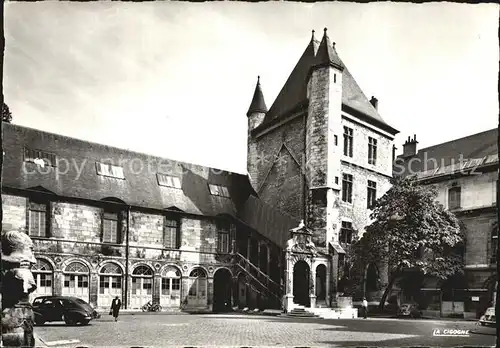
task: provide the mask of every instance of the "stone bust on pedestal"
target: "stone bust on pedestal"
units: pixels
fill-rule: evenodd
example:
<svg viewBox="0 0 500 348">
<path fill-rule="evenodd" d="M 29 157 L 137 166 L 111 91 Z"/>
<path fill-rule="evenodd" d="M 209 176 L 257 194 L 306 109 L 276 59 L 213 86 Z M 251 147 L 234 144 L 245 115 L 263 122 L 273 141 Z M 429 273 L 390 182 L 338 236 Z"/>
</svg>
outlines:
<svg viewBox="0 0 500 348">
<path fill-rule="evenodd" d="M 33 308 L 29 302 L 29 294 L 33 292 L 36 288 L 36 283 L 30 270 L 31 266 L 36 262 L 33 252 L 33 244 L 29 236 L 22 232 L 18 231 L 11 231 L 2 233 L 1 240 L 1 289 L 2 315 L 1 319 L 2 347 L 35 347 L 35 341 L 33 332 L 34 320 Z"/>
</svg>

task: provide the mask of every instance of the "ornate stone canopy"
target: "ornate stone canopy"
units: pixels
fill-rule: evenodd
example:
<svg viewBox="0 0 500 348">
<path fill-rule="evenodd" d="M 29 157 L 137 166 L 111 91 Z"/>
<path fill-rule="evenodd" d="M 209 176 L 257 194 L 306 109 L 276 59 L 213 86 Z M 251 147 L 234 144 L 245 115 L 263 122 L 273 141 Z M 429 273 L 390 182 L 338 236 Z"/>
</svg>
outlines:
<svg viewBox="0 0 500 348">
<path fill-rule="evenodd" d="M 299 252 L 304 253 L 317 254 L 316 248 L 312 240 L 312 232 L 308 229 L 306 227 L 302 219 L 299 226 L 290 230 L 290 238 L 287 243 L 287 251 L 292 252 Z"/>
</svg>

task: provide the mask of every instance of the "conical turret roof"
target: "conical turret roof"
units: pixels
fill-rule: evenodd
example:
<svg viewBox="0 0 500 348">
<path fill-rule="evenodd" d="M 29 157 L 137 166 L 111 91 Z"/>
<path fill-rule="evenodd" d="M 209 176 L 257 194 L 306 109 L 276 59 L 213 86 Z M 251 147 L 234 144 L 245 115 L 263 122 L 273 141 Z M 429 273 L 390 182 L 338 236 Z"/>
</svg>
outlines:
<svg viewBox="0 0 500 348">
<path fill-rule="evenodd" d="M 329 38 L 327 34 L 327 28 L 325 28 L 323 37 L 321 42 L 318 48 L 314 61 L 313 66 L 317 66 L 332 65 L 340 70 L 344 70 L 344 67 L 334 48 L 334 45 L 332 45 Z"/>
<path fill-rule="evenodd" d="M 247 115 L 248 116 L 252 113 L 258 112 L 262 113 L 266 113 L 268 110 L 266 105 L 265 102 L 260 83 L 260 76 L 258 76 L 258 80 L 255 89 L 253 97 L 250 106 L 248 110 Z"/>
</svg>

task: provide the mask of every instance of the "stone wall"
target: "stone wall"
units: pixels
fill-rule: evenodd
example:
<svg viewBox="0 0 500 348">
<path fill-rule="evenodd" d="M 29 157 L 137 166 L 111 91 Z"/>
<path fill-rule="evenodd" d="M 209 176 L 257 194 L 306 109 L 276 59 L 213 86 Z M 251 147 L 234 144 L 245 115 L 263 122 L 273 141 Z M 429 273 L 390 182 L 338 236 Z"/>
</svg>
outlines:
<svg viewBox="0 0 500 348">
<path fill-rule="evenodd" d="M 292 120 L 269 132 L 259 136 L 255 139 L 256 143 L 257 154 L 256 159 L 257 163 L 258 191 L 260 198 L 266 203 L 281 210 L 298 219 L 303 218 L 303 208 L 304 204 L 302 194 L 303 173 L 301 169 L 305 157 L 304 140 L 304 117 L 298 116 Z M 287 148 L 282 148 L 284 143 Z"/>
<path fill-rule="evenodd" d="M 3 218 L 2 225 L 2 230 L 27 230 L 26 219 L 27 221 L 27 201 L 26 197 L 3 194 L 2 195 Z"/>
</svg>

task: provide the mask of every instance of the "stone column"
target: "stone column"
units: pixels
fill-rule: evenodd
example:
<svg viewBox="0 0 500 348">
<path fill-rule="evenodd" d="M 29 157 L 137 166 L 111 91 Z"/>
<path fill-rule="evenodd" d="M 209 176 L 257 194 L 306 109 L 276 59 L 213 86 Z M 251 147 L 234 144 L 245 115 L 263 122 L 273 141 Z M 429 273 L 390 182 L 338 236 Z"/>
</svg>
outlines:
<svg viewBox="0 0 500 348">
<path fill-rule="evenodd" d="M 327 307 L 331 307 L 331 303 L 330 298 L 331 298 L 330 293 L 330 282 L 331 274 L 330 276 L 331 270 L 331 259 L 330 259 L 327 265 L 326 277 L 326 281 L 325 298 Z"/>
<path fill-rule="evenodd" d="M 98 295 L 99 291 L 98 286 L 99 288 L 99 281 L 98 283 L 99 277 L 97 271 L 91 271 L 90 276 L 89 287 L 90 303 L 94 305 L 95 308 L 98 308 Z"/>
<path fill-rule="evenodd" d="M 160 274 L 155 274 L 153 278 L 153 297 L 152 299 L 153 303 L 157 303 L 160 304 L 161 298 L 161 279 L 162 279 Z"/>
<path fill-rule="evenodd" d="M 189 285 L 189 277 L 183 275 L 181 279 L 181 308 L 182 308 L 189 305 L 188 301 Z"/>
<path fill-rule="evenodd" d="M 63 274 L 61 270 L 54 270 L 53 273 L 54 280 L 53 281 L 53 295 L 59 296 L 62 295 L 62 291 L 64 278 Z"/>
<path fill-rule="evenodd" d="M 293 300 L 293 266 L 291 256 L 289 252 L 287 252 L 286 261 L 285 285 L 285 303 L 284 307 L 286 312 L 290 312 L 293 308 L 294 307 Z"/>
<path fill-rule="evenodd" d="M 213 278 L 211 277 L 207 279 L 207 306 L 209 311 L 212 311 L 213 309 Z"/>
<path fill-rule="evenodd" d="M 311 308 L 315 308 L 316 306 L 316 271 L 314 261 L 314 259 L 311 263 L 310 276 L 309 287 L 310 307 Z"/>
</svg>

